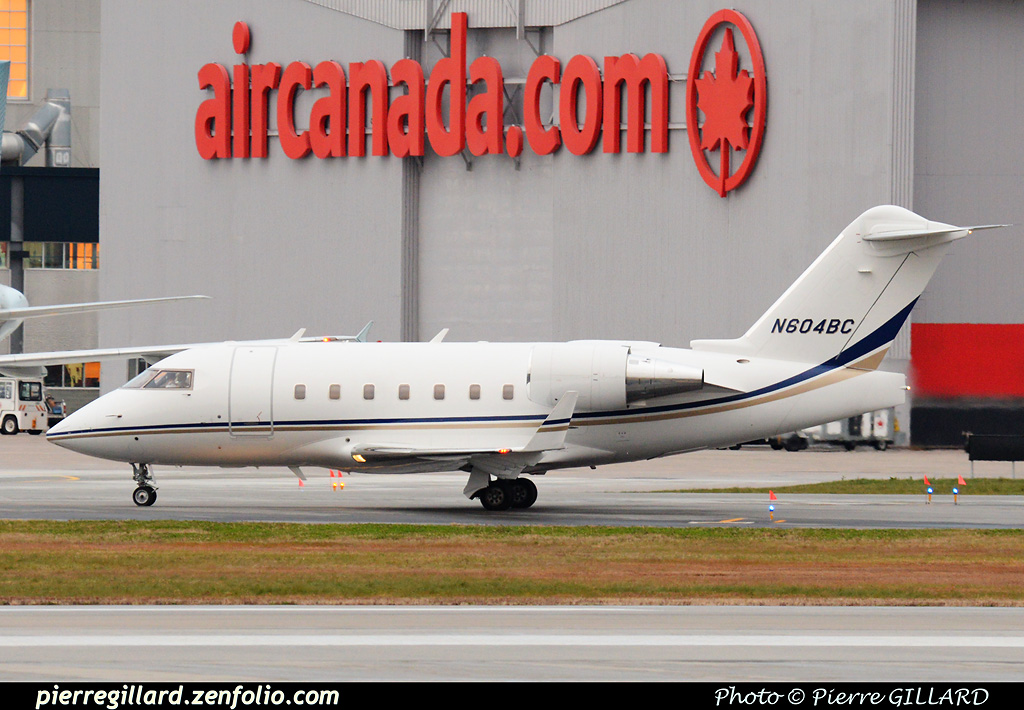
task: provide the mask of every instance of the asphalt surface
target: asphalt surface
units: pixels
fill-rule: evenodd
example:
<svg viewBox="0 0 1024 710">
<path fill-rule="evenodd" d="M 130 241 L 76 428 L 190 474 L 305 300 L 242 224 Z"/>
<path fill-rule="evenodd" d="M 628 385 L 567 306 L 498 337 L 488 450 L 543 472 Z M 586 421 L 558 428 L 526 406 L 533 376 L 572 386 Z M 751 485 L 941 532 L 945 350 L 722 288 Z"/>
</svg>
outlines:
<svg viewBox="0 0 1024 710">
<path fill-rule="evenodd" d="M 1019 681 L 1024 675 L 1024 609 L 759 607 L 0 607 L 0 681 L 107 681 L 117 688 L 124 682 L 190 682 L 455 681 L 710 681 L 722 683 L 773 681 L 834 682 L 945 683 Z"/>
<path fill-rule="evenodd" d="M 22 435 L 0 438 L 0 517 L 10 519 L 154 519 L 320 523 L 333 522 L 660 526 L 686 527 L 705 525 L 869 528 L 1016 528 L 1024 524 L 1024 496 L 971 496 L 969 463 L 963 451 L 890 451 L 826 449 L 800 452 L 776 452 L 765 447 L 695 453 L 651 461 L 589 469 L 571 469 L 533 478 L 539 489 L 538 502 L 528 510 L 489 512 L 462 495 L 466 473 L 402 475 L 359 474 L 333 478 L 323 469 L 309 469 L 303 486 L 287 468 L 239 469 L 154 467 L 159 498 L 153 507 L 137 508 L 130 499 L 134 487 L 128 466 L 68 452 L 37 437 Z M 849 478 L 905 476 L 922 481 L 920 495 L 780 495 L 771 518 L 767 490 L 792 484 Z M 922 477 L 950 477 L 959 474 L 968 479 L 956 504 L 949 492 L 939 492 L 928 502 Z M 764 494 L 727 494 L 660 491 L 729 486 L 763 487 Z M 976 475 L 1011 475 L 1010 463 L 977 464 Z"/>
<path fill-rule="evenodd" d="M 746 681 L 939 683 L 1017 681 L 1024 676 L 1024 609 L 767 607 L 0 607 L 0 681 L 74 682 L 246 682 L 408 680 L 593 680 L 693 680 L 723 683 Z M 813 450 L 794 453 L 757 449 L 706 452 L 635 464 L 557 472 L 536 478 L 541 497 L 531 510 L 491 513 L 461 495 L 465 474 L 337 477 L 313 469 L 304 487 L 288 470 L 155 469 L 160 497 L 151 509 L 133 505 L 129 467 L 69 453 L 34 436 L 0 438 L 0 517 L 7 519 L 193 519 L 231 521 L 354 522 L 686 526 L 970 527 L 1020 528 L 1024 519 L 1024 497 L 970 496 L 970 466 L 963 452 Z M 656 492 L 697 487 L 756 486 L 767 490 L 791 484 L 848 478 L 895 476 L 922 479 L 922 494 L 915 496 L 849 496 L 779 495 L 774 521 L 769 518 L 767 494 Z M 968 479 L 957 506 L 947 493 L 926 501 L 922 476 L 949 478 L 961 474 Z M 1010 464 L 978 464 L 975 475 L 1010 476 Z"/>
</svg>

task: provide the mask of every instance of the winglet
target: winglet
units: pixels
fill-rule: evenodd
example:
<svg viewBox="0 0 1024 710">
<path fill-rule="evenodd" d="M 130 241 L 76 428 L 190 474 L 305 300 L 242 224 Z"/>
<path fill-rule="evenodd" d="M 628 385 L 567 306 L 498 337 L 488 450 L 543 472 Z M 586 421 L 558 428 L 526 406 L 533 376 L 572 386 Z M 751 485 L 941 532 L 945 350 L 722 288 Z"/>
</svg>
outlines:
<svg viewBox="0 0 1024 710">
<path fill-rule="evenodd" d="M 448 333 L 450 328 L 444 328 L 436 334 L 429 342 L 432 343 L 438 343 L 442 342 Z"/>
<path fill-rule="evenodd" d="M 562 397 L 525 447 L 519 451 L 524 452 L 537 452 L 563 448 L 564 442 L 578 398 L 578 393 L 574 391 L 568 391 Z"/>
<path fill-rule="evenodd" d="M 355 342 L 367 342 L 368 335 L 372 326 L 375 322 L 371 319 L 359 332 L 355 337 Z"/>
<path fill-rule="evenodd" d="M 306 331 L 306 328 L 300 328 L 289 340 L 293 342 L 299 342 L 302 337 Z"/>
</svg>

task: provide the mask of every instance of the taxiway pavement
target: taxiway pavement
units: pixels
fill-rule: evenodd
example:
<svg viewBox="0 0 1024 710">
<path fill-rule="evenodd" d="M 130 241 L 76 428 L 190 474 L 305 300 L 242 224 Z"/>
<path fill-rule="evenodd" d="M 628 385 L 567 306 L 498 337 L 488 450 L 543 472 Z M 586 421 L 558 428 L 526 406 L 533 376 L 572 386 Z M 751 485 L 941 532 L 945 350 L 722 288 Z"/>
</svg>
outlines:
<svg viewBox="0 0 1024 710">
<path fill-rule="evenodd" d="M 858 450 L 824 449 L 790 453 L 761 447 L 730 451 L 707 451 L 650 461 L 588 469 L 556 471 L 534 478 L 541 494 L 530 510 L 490 512 L 462 496 L 465 473 L 403 475 L 357 474 L 332 479 L 326 471 L 308 468 L 305 486 L 284 468 L 240 469 L 154 467 L 159 496 L 155 506 L 140 509 L 131 502 L 132 483 L 129 466 L 95 459 L 63 450 L 39 437 L 23 435 L 0 438 L 0 517 L 11 519 L 152 519 L 295 522 L 661 526 L 685 527 L 706 525 L 875 528 L 1015 528 L 1024 524 L 1024 496 L 971 496 L 970 465 L 963 451 Z M 920 495 L 779 495 L 773 521 L 769 518 L 767 490 L 791 484 L 850 478 L 897 476 L 922 480 Z M 928 504 L 922 477 L 951 477 L 959 474 L 968 478 L 956 505 L 948 491 L 937 491 Z M 688 493 L 685 488 L 762 487 L 764 494 Z M 977 464 L 976 476 L 1011 475 L 1010 463 Z"/>
</svg>

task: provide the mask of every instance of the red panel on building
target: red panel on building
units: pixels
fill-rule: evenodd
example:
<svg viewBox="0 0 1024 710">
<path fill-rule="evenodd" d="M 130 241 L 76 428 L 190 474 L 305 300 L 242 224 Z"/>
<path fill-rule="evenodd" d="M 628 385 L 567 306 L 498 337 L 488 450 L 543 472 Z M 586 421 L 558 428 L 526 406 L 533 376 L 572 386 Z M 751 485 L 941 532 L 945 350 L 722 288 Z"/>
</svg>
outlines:
<svg viewBox="0 0 1024 710">
<path fill-rule="evenodd" d="M 986 397 L 997 398 L 1024 397 L 1024 324 L 943 324 L 913 323 L 912 328 L 912 357 L 914 372 L 913 391 L 916 396 L 948 397 Z"/>
</svg>

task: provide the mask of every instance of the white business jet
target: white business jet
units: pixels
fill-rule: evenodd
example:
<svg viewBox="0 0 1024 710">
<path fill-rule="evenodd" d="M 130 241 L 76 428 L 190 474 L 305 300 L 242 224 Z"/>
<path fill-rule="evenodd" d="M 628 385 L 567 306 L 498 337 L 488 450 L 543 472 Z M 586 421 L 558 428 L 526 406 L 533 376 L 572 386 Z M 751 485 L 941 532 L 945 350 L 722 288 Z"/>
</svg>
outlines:
<svg viewBox="0 0 1024 710">
<path fill-rule="evenodd" d="M 152 505 L 156 496 L 152 465 L 286 466 L 303 479 L 302 467 L 321 467 L 352 472 L 410 473 L 463 470 L 469 474 L 464 494 L 491 510 L 530 507 L 537 499 L 537 487 L 522 474 L 651 458 L 762 438 L 904 402 L 906 377 L 877 368 L 950 244 L 975 230 L 930 221 L 899 207 L 881 205 L 860 215 L 741 338 L 730 340 L 696 340 L 686 350 L 640 341 L 577 341 L 562 343 L 443 343 L 443 333 L 429 343 L 350 343 L 289 340 L 212 343 L 170 356 L 114 392 L 105 395 L 49 430 L 48 440 L 75 451 L 133 464 L 137 505 Z"/>
</svg>

